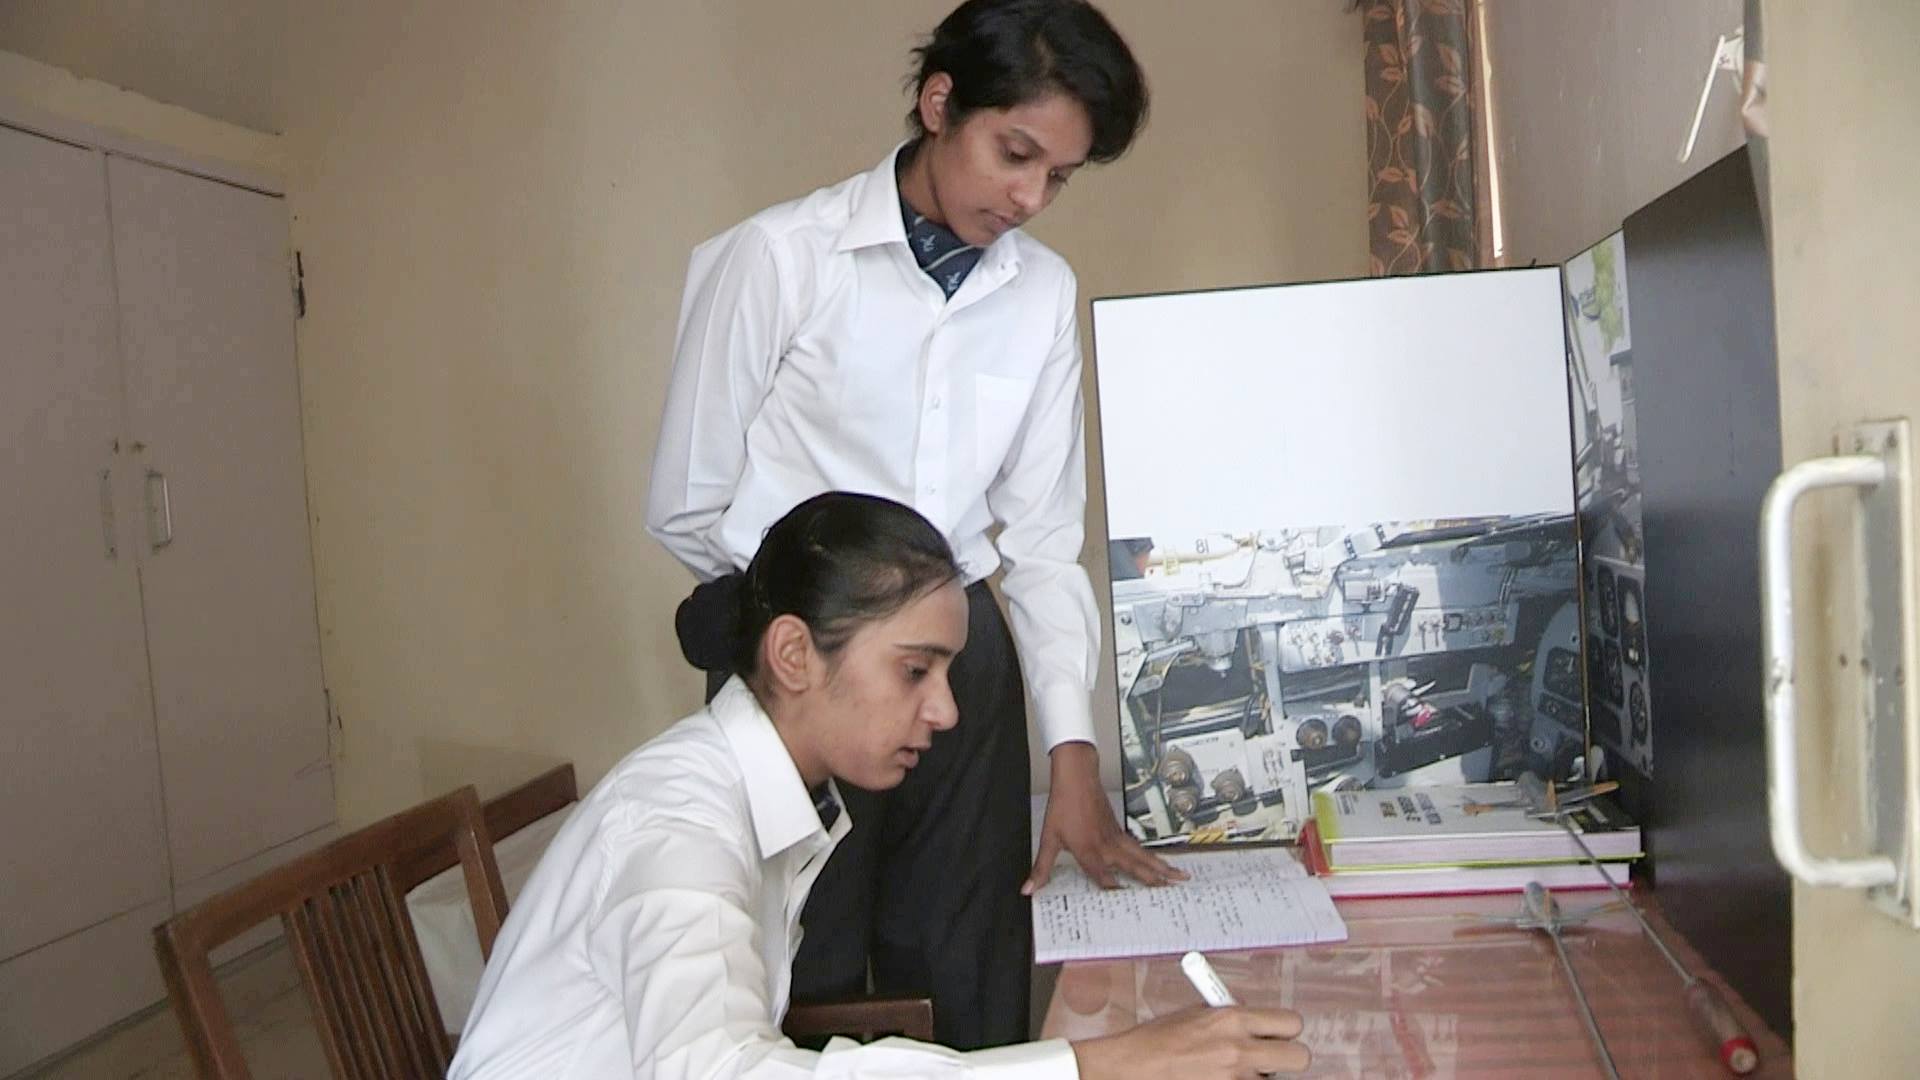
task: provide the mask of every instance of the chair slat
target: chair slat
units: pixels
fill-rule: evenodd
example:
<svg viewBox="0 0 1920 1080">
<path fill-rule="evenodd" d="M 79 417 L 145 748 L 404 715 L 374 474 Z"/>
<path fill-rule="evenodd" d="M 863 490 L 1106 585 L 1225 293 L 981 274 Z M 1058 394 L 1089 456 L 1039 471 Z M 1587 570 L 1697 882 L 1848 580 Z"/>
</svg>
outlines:
<svg viewBox="0 0 1920 1080">
<path fill-rule="evenodd" d="M 325 955 L 334 973 L 333 987 L 341 1002 L 345 1025 L 342 1033 L 355 1066 L 351 1076 L 356 1080 L 380 1080 L 383 1076 L 375 1049 L 373 1028 L 365 996 L 366 991 L 352 953 L 349 938 L 350 933 L 334 891 L 330 888 L 313 898 L 317 920 L 321 926 Z"/>
<path fill-rule="evenodd" d="M 283 914 L 283 921 L 290 947 L 311 1007 L 314 1012 L 331 1073 L 337 1078 L 350 1075 L 338 1034 L 342 1028 L 338 1002 L 331 988 L 331 974 L 321 959 L 317 930 L 305 905 L 300 905 Z"/>
<path fill-rule="evenodd" d="M 394 1033 L 393 1044 L 402 1068 L 407 1075 L 431 1075 L 414 1001 L 398 956 L 397 941 L 387 924 L 383 891 L 386 887 L 381 868 L 375 869 L 355 879 L 359 908 L 373 954 L 378 962 L 378 970 Z"/>
<path fill-rule="evenodd" d="M 381 1008 L 382 1027 L 396 1070 L 403 1076 L 425 1076 L 424 1053 L 418 1043 L 419 1029 L 411 1022 L 412 1002 L 383 924 L 383 907 L 379 895 L 378 867 L 353 879 L 354 909 L 367 954 L 373 962 L 373 972 L 379 988 L 376 998 Z"/>
<path fill-rule="evenodd" d="M 399 1048 L 399 1026 L 382 966 L 373 946 L 371 926 L 367 919 L 360 888 L 361 876 L 357 875 L 334 887 L 333 892 L 342 923 L 347 932 L 345 942 L 355 974 L 355 984 L 367 1016 L 367 1036 L 372 1058 L 381 1078 L 396 1078 L 406 1073 L 403 1051 Z"/>
<path fill-rule="evenodd" d="M 447 1027 L 435 999 L 410 914 L 405 905 L 399 882 L 388 868 L 382 868 L 381 873 L 388 886 L 385 898 L 388 922 L 399 942 L 396 954 L 407 974 L 407 982 L 425 1028 L 427 1043 L 442 1073 L 450 1063 L 454 1048 L 447 1036 Z"/>
<path fill-rule="evenodd" d="M 269 919 L 280 918 L 318 1026 L 331 1073 L 341 1080 L 418 1079 L 445 1076 L 452 1052 L 400 888 L 408 866 L 419 866 L 422 852 L 448 851 L 462 864 L 484 954 L 505 912 L 504 892 L 477 794 L 469 787 L 379 821 L 175 916 L 155 929 L 157 955 L 180 1023 L 201 1074 L 214 1080 L 243 1080 L 249 1076 L 208 959 L 208 952 Z"/>
</svg>

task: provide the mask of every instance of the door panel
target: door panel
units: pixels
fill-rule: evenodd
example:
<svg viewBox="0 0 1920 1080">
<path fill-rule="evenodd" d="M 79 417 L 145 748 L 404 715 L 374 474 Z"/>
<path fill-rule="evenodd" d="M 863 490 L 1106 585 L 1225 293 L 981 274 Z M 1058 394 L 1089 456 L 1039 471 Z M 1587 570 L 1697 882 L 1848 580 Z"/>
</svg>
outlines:
<svg viewBox="0 0 1920 1080">
<path fill-rule="evenodd" d="M 1771 219 L 1785 463 L 1834 454 L 1835 431 L 1859 421 L 1897 416 L 1920 419 L 1920 218 L 1912 209 L 1913 176 L 1920 174 L 1919 69 L 1912 61 L 1912 42 L 1920 38 L 1920 7 L 1909 0 L 1869 0 L 1840 6 L 1767 1 L 1764 12 L 1769 72 Z M 1920 934 L 1883 915 L 1859 893 L 1794 887 L 1794 988 L 1796 1067 L 1804 1076 L 1911 1077 L 1920 1058 L 1920 1026 L 1912 1022 L 1920 991 Z M 1802 795 L 1810 844 L 1821 855 L 1859 854 L 1866 844 L 1860 793 L 1862 775 L 1857 626 L 1850 495 L 1820 495 L 1796 519 L 1795 611 Z M 1910 632 L 1919 632 L 1920 595 L 1905 597 Z M 1920 560 L 1920 544 L 1909 538 L 1906 557 Z"/>
<path fill-rule="evenodd" d="M 188 882 L 333 821 L 334 805 L 316 622 L 288 267 L 286 211 L 282 200 L 116 157 L 109 159 L 109 183 L 127 375 L 128 428 L 143 470 L 153 536 L 139 546 L 175 883 Z"/>
<path fill-rule="evenodd" d="M 152 928 L 172 914 L 171 902 L 163 898 L 114 917 L 81 933 L 67 936 L 0 965 L 0 1076 L 15 1077 L 16 1073 L 100 1031 L 104 1027 L 165 999 L 165 988 L 153 951 Z M 130 1063 L 126 1072 L 109 1075 L 156 1075 Z M 60 1075 L 73 1076 L 75 1071 L 59 1069 Z"/>
<path fill-rule="evenodd" d="M 0 365 L 0 688 L 0 960 L 139 906 L 169 899 L 153 719 L 148 692 L 130 501 L 132 460 L 116 451 L 124 403 L 116 344 L 104 163 L 99 153 L 0 126 L 0 314 L 5 358 Z M 106 530 L 102 509 L 111 507 L 118 530 Z"/>
</svg>

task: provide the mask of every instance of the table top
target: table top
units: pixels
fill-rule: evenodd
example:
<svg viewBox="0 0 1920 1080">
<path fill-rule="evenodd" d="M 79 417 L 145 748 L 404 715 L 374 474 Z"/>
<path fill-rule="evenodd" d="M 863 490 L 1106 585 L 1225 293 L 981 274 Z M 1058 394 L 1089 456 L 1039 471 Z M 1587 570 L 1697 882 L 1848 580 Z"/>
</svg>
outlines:
<svg viewBox="0 0 1920 1080">
<path fill-rule="evenodd" d="M 1303 1039 L 1315 1054 L 1310 1076 L 1560 1078 L 1605 1076 L 1550 941 L 1543 933 L 1492 926 L 1484 920 L 1518 913 L 1518 894 L 1339 901 L 1351 938 L 1342 944 L 1209 955 L 1221 978 L 1243 1003 L 1297 1009 L 1305 1019 Z M 1679 979 L 1627 912 L 1615 909 L 1565 933 L 1563 940 L 1621 1076 L 1628 1078 L 1729 1078 L 1708 1041 L 1692 1026 Z M 1174 956 L 1064 964 L 1044 1022 L 1042 1036 L 1077 1038 L 1113 1033 L 1144 1020 L 1201 1004 Z M 1753 1037 L 1762 1058 L 1757 1078 L 1791 1077 L 1791 1052 L 1664 921 L 1651 894 L 1635 894 L 1640 908 L 1691 971 L 1721 990 Z M 1582 892 L 1559 897 L 1569 914 L 1606 904 L 1606 893 Z"/>
</svg>

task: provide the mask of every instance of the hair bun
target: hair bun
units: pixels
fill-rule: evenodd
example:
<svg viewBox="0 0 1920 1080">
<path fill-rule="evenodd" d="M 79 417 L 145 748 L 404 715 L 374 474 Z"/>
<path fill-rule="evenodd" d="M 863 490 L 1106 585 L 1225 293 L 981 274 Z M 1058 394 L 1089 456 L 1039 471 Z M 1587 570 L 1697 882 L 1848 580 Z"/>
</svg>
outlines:
<svg viewBox="0 0 1920 1080">
<path fill-rule="evenodd" d="M 712 581 L 701 583 L 679 606 L 676 613 L 675 627 L 684 658 L 694 667 L 707 672 L 724 672 L 730 670 L 736 649 L 740 623 L 741 596 L 745 579 L 742 573 L 730 573 Z"/>
</svg>

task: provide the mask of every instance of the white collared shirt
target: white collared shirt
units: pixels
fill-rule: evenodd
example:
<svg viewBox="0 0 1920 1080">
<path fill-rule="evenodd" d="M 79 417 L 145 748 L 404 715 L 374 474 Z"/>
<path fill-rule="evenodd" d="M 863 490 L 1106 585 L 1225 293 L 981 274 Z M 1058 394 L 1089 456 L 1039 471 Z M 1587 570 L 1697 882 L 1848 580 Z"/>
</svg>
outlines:
<svg viewBox="0 0 1920 1080">
<path fill-rule="evenodd" d="M 451 1080 L 567 1080 L 577 1078 L 983 1077 L 998 1080 L 1070 1080 L 1078 1075 L 1072 1048 L 1062 1039 L 966 1054 L 895 1037 L 864 1046 L 836 1038 L 822 1053 L 798 1049 L 777 1030 L 788 1003 L 791 964 L 800 941 L 799 914 L 821 866 L 851 825 L 844 811 L 828 831 L 769 718 L 743 683 L 734 678 L 705 710 L 683 720 L 624 759 L 575 808 L 517 898 L 496 941 L 450 1072 Z"/>
<path fill-rule="evenodd" d="M 1018 229 L 995 239 L 951 300 L 920 270 L 906 244 L 892 154 L 871 171 L 760 213 L 695 249 L 690 265 L 672 376 L 648 492 L 647 529 L 704 581 L 747 565 L 767 528 L 796 504 L 826 490 L 847 490 L 884 496 L 914 507 L 946 534 L 969 580 L 983 579 L 1004 563 L 1013 634 L 1044 745 L 1094 740 L 1090 703 L 1099 633 L 1090 581 L 1078 562 L 1084 531 L 1085 478 L 1075 277 L 1062 258 Z"/>
</svg>

